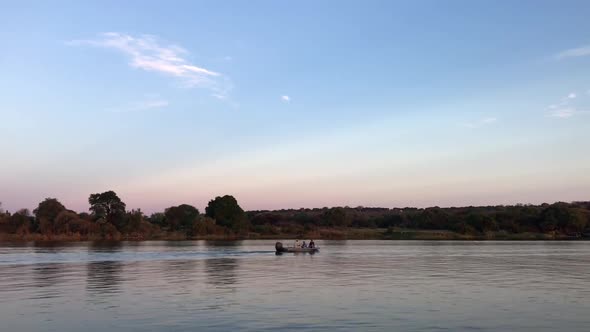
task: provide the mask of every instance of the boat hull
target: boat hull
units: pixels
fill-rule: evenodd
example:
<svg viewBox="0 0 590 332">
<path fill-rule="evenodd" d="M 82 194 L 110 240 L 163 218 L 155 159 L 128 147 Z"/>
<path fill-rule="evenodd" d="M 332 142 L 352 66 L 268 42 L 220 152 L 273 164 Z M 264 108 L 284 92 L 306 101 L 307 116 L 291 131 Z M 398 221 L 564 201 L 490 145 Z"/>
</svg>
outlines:
<svg viewBox="0 0 590 332">
<path fill-rule="evenodd" d="M 315 252 L 319 251 L 319 248 L 302 248 L 286 247 L 288 248 L 283 248 L 285 249 L 281 252 L 307 252 L 312 253 L 310 252 Z"/>
<path fill-rule="evenodd" d="M 277 242 L 275 245 L 276 252 L 279 253 L 287 253 L 291 252 L 296 253 L 315 253 L 319 251 L 319 247 L 309 248 L 286 247 L 285 246 L 284 248 L 281 242 Z"/>
</svg>

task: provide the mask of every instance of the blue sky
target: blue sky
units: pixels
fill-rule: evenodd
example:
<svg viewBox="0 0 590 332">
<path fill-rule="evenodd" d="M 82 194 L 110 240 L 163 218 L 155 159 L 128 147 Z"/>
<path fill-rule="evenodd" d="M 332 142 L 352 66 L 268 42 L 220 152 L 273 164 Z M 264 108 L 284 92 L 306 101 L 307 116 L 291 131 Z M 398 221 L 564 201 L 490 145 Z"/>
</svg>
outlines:
<svg viewBox="0 0 590 332">
<path fill-rule="evenodd" d="M 335 206 L 444 206 L 554 202 L 589 199 L 590 189 L 590 155 L 587 151 L 590 131 L 590 4 L 586 1 L 298 1 L 175 1 L 171 2 L 129 1 L 72 2 L 2 1 L 0 13 L 0 75 L 0 152 L 0 199 L 5 209 L 32 208 L 45 197 L 56 197 L 73 210 L 87 210 L 88 194 L 113 189 L 132 207 L 151 211 L 186 202 L 201 208 L 215 195 L 233 194 L 246 209 L 262 209 Z"/>
</svg>

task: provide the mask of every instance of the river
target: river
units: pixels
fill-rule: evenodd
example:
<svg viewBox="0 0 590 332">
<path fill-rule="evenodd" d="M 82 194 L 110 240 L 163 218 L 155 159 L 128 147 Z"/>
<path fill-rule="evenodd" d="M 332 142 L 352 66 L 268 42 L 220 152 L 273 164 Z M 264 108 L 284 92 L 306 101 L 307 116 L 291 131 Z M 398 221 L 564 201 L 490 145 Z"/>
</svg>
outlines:
<svg viewBox="0 0 590 332">
<path fill-rule="evenodd" d="M 321 251 L 316 254 L 274 254 L 274 240 L 230 242 L 188 241 L 97 243 L 92 242 L 48 244 L 20 243 L 0 244 L 0 331 L 259 331 L 528 331 L 590 331 L 590 242 L 362 241 L 315 241 Z"/>
</svg>

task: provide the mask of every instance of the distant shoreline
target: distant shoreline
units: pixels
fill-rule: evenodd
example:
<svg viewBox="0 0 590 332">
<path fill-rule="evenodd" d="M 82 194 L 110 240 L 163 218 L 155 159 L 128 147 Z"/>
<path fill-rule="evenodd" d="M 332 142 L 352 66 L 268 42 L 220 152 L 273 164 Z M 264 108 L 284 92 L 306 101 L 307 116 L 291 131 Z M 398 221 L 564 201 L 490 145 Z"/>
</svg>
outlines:
<svg viewBox="0 0 590 332">
<path fill-rule="evenodd" d="M 130 241 L 134 242 L 149 241 L 197 241 L 201 240 L 212 241 L 272 240 L 299 239 L 330 240 L 384 240 L 397 241 L 410 240 L 447 241 L 451 240 L 462 241 L 588 241 L 590 237 L 577 237 L 560 234 L 532 233 L 519 233 L 511 234 L 503 232 L 492 232 L 480 235 L 462 234 L 445 230 L 427 230 L 405 229 L 394 230 L 384 229 L 356 229 L 352 228 L 342 229 L 327 228 L 316 231 L 310 234 L 266 234 L 250 233 L 244 236 L 228 235 L 212 235 L 188 237 L 183 234 L 175 233 L 165 233 L 150 237 L 132 236 L 122 236 L 118 238 L 108 239 L 95 236 L 82 236 L 78 234 L 62 234 L 51 236 L 34 233 L 22 235 L 14 234 L 0 234 L 0 242 L 67 242 L 106 241 L 119 242 Z"/>
<path fill-rule="evenodd" d="M 413 208 L 341 207 L 264 211 L 244 211 L 232 195 L 217 196 L 208 203 L 204 214 L 191 204 L 181 204 L 146 216 L 140 209 L 127 210 L 126 205 L 114 191 L 106 191 L 89 195 L 90 213 L 68 210 L 57 198 L 45 198 L 32 212 L 24 208 L 13 213 L 0 210 L 0 241 L 88 241 L 103 240 L 126 241 L 159 240 L 216 240 L 275 239 L 378 240 L 579 240 L 590 237 L 590 201 L 564 202 L 536 205 L 486 206 Z"/>
</svg>

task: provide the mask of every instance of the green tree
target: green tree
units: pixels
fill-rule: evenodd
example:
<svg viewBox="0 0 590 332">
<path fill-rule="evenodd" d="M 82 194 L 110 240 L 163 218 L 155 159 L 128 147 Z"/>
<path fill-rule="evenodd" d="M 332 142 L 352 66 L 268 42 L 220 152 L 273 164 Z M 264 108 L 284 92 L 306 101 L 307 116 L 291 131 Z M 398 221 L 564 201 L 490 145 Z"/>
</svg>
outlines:
<svg viewBox="0 0 590 332">
<path fill-rule="evenodd" d="M 584 230 L 586 226 L 587 220 L 583 209 L 570 207 L 570 204 L 559 202 L 550 205 L 542 211 L 540 226 L 543 231 L 579 232 Z"/>
<path fill-rule="evenodd" d="M 83 235 L 91 235 L 89 234 L 100 235 L 100 227 L 97 223 L 78 217 L 79 218 L 72 219 L 68 221 L 68 231 L 72 233 Z M 58 216 L 58 220 L 61 218 Z"/>
<path fill-rule="evenodd" d="M 9 225 L 9 219 L 8 215 L 4 214 L 5 213 L 0 213 L 0 233 L 8 233 Z"/>
<path fill-rule="evenodd" d="M 468 214 L 466 220 L 468 225 L 472 227 L 479 232 L 483 233 L 491 231 L 495 231 L 498 229 L 496 221 L 491 217 L 487 215 L 473 211 Z"/>
<path fill-rule="evenodd" d="M 217 197 L 209 202 L 205 210 L 208 217 L 215 219 L 217 224 L 223 226 L 228 227 L 241 232 L 246 231 L 248 227 L 247 220 L 244 211 L 238 204 L 237 200 L 232 195 L 226 195 L 221 197 Z"/>
<path fill-rule="evenodd" d="M 149 216 L 148 220 L 151 224 L 156 225 L 160 227 L 163 227 L 165 224 L 165 220 L 166 218 L 165 213 L 159 212 L 155 212 L 157 213 L 153 213 Z"/>
<path fill-rule="evenodd" d="M 76 213 L 72 211 L 64 210 L 56 217 L 53 226 L 53 231 L 58 234 L 70 233 L 70 226 L 78 221 L 80 217 Z"/>
<path fill-rule="evenodd" d="M 47 198 L 40 203 L 37 208 L 33 210 L 33 212 L 36 218 L 33 227 L 38 229 L 43 234 L 48 234 L 56 232 L 55 225 L 57 216 L 61 213 L 66 210 L 65 206 L 61 203 L 55 198 Z"/>
<path fill-rule="evenodd" d="M 588 224 L 588 212 L 581 209 L 572 209 L 570 212 L 570 217 L 566 226 L 567 230 L 577 232 L 583 232 L 586 228 Z"/>
<path fill-rule="evenodd" d="M 139 232 L 141 227 L 144 220 L 144 216 L 141 210 L 139 209 L 137 210 L 133 210 L 129 212 L 126 213 L 126 216 L 125 229 L 122 230 L 127 233 L 135 232 Z"/>
<path fill-rule="evenodd" d="M 350 219 L 347 214 L 345 209 L 341 207 L 337 207 L 326 210 L 323 214 L 323 218 L 325 222 L 328 226 L 337 227 L 345 227 L 349 225 Z"/>
<path fill-rule="evenodd" d="M 199 211 L 194 207 L 185 203 L 180 205 L 171 207 L 165 210 L 165 225 L 172 231 L 187 231 L 192 232 L 194 222 L 196 221 L 199 215 Z"/>
<path fill-rule="evenodd" d="M 206 216 L 199 216 L 198 220 L 193 224 L 192 236 L 193 235 L 197 235 L 201 236 L 206 235 L 215 234 L 216 231 L 218 227 L 215 223 L 215 220 Z"/>
<path fill-rule="evenodd" d="M 547 232 L 552 232 L 557 231 L 564 227 L 568 220 L 570 215 L 567 203 L 555 203 L 544 209 L 541 215 L 541 221 L 539 225 L 542 231 Z"/>
<path fill-rule="evenodd" d="M 117 195 L 113 190 L 101 193 L 91 194 L 89 198 L 90 209 L 96 220 L 101 219 L 105 222 L 110 223 L 120 230 L 124 228 L 126 219 L 125 216 L 125 212 L 126 205 Z"/>
<path fill-rule="evenodd" d="M 28 234 L 30 230 L 31 219 L 30 213 L 28 209 L 22 209 L 8 217 L 8 232 L 15 234 Z"/>
</svg>

